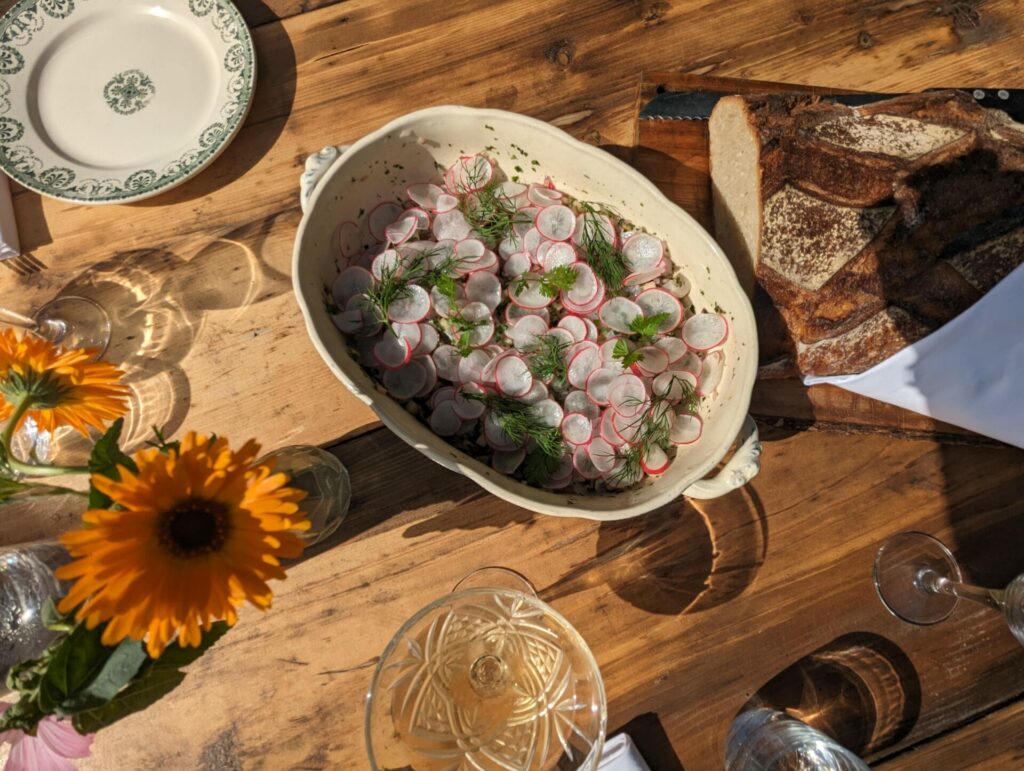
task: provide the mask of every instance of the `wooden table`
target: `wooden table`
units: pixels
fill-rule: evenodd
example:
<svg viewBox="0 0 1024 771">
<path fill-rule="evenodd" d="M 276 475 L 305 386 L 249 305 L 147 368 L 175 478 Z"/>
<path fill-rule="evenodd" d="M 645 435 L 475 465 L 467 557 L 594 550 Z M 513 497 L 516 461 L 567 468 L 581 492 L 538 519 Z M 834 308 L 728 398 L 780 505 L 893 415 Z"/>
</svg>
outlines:
<svg viewBox="0 0 1024 771">
<path fill-rule="evenodd" d="M 590 642 L 606 680 L 611 729 L 629 724 L 655 769 L 718 769 L 730 720 L 754 694 L 782 706 L 798 706 L 886 769 L 1016 768 L 1024 764 L 1024 654 L 992 611 L 963 606 L 941 627 L 910 627 L 885 613 L 869 579 L 873 554 L 885 537 L 908 528 L 933 532 L 954 547 L 979 581 L 1000 584 L 1024 568 L 1024 452 L 984 442 L 938 442 L 762 421 L 764 471 L 747 489 L 708 503 L 681 502 L 636 520 L 613 524 L 539 517 L 503 503 L 418 455 L 392 436 L 330 374 L 307 339 L 290 287 L 290 253 L 298 217 L 296 184 L 305 156 L 326 144 L 348 142 L 402 112 L 444 101 L 505 108 L 544 118 L 614 152 L 632 145 L 636 90 L 643 70 L 665 69 L 889 91 L 955 84 L 1023 87 L 1019 53 L 1024 20 L 1014 0 L 661 2 L 657 0 L 530 1 L 240 0 L 259 49 L 259 84 L 251 115 L 238 138 L 211 168 L 184 186 L 142 204 L 94 208 L 64 204 L 21 191 L 14 199 L 26 257 L 0 266 L 1 302 L 26 309 L 62 292 L 88 294 L 113 309 L 116 331 L 110 357 L 126 362 L 137 405 L 129 436 L 137 444 L 154 422 L 174 433 L 197 428 L 240 440 L 256 434 L 269 448 L 299 442 L 331 445 L 351 471 L 355 494 L 351 515 L 329 544 L 292 569 L 267 616 L 250 611 L 169 698 L 101 734 L 86 769 L 364 769 L 361 704 L 376 657 L 402 621 L 473 568 L 498 562 L 524 572 Z M 76 518 L 72 508 L 5 509 L 4 542 L 56 533 Z"/>
</svg>

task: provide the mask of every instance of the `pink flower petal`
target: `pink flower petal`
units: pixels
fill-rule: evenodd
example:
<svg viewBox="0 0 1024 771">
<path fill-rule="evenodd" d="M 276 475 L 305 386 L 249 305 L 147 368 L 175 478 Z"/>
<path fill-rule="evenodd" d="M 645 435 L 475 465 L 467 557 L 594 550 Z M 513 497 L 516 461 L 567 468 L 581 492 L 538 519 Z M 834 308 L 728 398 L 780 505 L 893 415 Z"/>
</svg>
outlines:
<svg viewBox="0 0 1024 771">
<path fill-rule="evenodd" d="M 66 758 L 83 758 L 90 755 L 90 746 L 94 738 L 94 734 L 82 735 L 75 730 L 70 721 L 57 720 L 49 716 L 40 722 L 37 731 L 37 736 L 55 753 Z"/>
<path fill-rule="evenodd" d="M 42 741 L 37 737 L 28 736 L 23 734 L 22 740 L 13 745 L 3 771 L 76 771 L 76 767 L 71 761 L 56 754 Z"/>
</svg>

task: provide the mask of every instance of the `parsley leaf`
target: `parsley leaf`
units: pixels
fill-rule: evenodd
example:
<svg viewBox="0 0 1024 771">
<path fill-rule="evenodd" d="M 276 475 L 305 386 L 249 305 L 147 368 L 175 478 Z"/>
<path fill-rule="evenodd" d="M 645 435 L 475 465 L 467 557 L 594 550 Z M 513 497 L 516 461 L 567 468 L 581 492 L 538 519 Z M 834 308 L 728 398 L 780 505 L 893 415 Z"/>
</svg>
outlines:
<svg viewBox="0 0 1024 771">
<path fill-rule="evenodd" d="M 644 355 L 642 351 L 638 350 L 630 352 L 627 342 L 623 339 L 618 339 L 613 347 L 612 355 L 613 359 L 620 361 L 624 369 L 639 361 L 643 361 Z"/>
<path fill-rule="evenodd" d="M 629 326 L 632 333 L 639 336 L 641 344 L 646 344 L 650 342 L 658 332 L 661 325 L 670 317 L 669 313 L 663 312 L 647 317 L 639 315 L 633 319 Z"/>
</svg>

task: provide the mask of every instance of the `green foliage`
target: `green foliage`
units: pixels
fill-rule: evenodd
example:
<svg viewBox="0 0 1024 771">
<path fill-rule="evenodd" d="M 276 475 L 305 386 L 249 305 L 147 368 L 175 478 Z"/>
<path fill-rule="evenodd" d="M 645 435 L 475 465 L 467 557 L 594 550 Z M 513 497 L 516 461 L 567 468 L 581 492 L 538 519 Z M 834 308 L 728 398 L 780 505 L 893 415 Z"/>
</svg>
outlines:
<svg viewBox="0 0 1024 771">
<path fill-rule="evenodd" d="M 528 352 L 527 363 L 533 375 L 541 380 L 550 381 L 553 387 L 558 390 L 565 390 L 567 382 L 567 363 L 565 355 L 569 344 L 553 335 L 543 335 L 538 338 L 536 345 Z"/>
<path fill-rule="evenodd" d="M 536 448 L 528 453 L 523 463 L 523 475 L 526 482 L 536 486 L 542 485 L 549 480 L 561 462 L 561 456 L 550 455 L 538 448 Z"/>
<path fill-rule="evenodd" d="M 584 219 L 578 245 L 586 261 L 604 283 L 608 291 L 613 294 L 620 289 L 624 280 L 630 272 L 623 253 L 608 240 L 604 230 L 600 223 L 601 217 L 608 213 L 589 202 L 579 201 L 576 205 Z"/>
<path fill-rule="evenodd" d="M 517 296 L 521 295 L 528 287 L 528 279 L 539 278 L 539 292 L 547 298 L 555 298 L 563 291 L 568 291 L 572 289 L 578 277 L 576 270 L 571 265 L 562 265 L 542 274 L 532 273 L 525 273 L 521 275 L 516 284 L 514 291 Z"/>
<path fill-rule="evenodd" d="M 544 468 L 549 468 L 548 476 L 557 466 L 565 452 L 565 448 L 559 428 L 548 426 L 542 423 L 531 406 L 508 398 L 492 394 L 474 394 L 466 393 L 463 397 L 483 402 L 492 412 L 498 424 L 506 435 L 516 444 L 522 443 L 529 439 L 533 441 L 535 448 L 531 453 L 546 456 L 547 460 L 542 464 L 539 458 L 535 458 L 530 467 L 534 470 L 534 479 L 530 483 L 539 484 L 549 477 L 539 477 Z"/>
<path fill-rule="evenodd" d="M 529 222 L 528 216 L 518 211 L 513 201 L 500 192 L 500 182 L 495 181 L 478 191 L 465 197 L 460 205 L 460 209 L 473 230 L 486 243 L 493 248 L 511 234 L 516 224 L 525 224 Z M 471 187 L 475 187 L 475 181 L 470 179 Z"/>
<path fill-rule="evenodd" d="M 115 481 L 120 481 L 119 465 L 135 473 L 139 471 L 132 459 L 120 449 L 119 442 L 124 423 L 123 418 L 118 418 L 95 445 L 90 456 L 88 466 L 90 473 L 107 477 Z M 89 506 L 93 509 L 100 509 L 107 508 L 112 504 L 112 500 L 90 484 Z"/>
<path fill-rule="evenodd" d="M 671 315 L 664 312 L 649 316 L 637 315 L 630 323 L 629 327 L 632 333 L 638 336 L 638 343 L 642 345 L 649 344 L 658 333 L 661 326 Z"/>
<path fill-rule="evenodd" d="M 639 479 L 642 473 L 642 460 L 654 446 L 658 446 L 667 452 L 671 449 L 671 427 L 669 415 L 675 409 L 683 409 L 694 412 L 699 408 L 699 401 L 692 386 L 689 381 L 673 376 L 664 395 L 652 395 L 649 406 L 628 426 L 637 430 L 632 443 L 615 453 L 623 463 L 612 479 L 622 481 Z M 682 391 L 682 398 L 674 408 L 665 397 L 676 388 L 677 383 Z M 639 405 L 641 400 L 634 400 L 628 403 Z"/>
<path fill-rule="evenodd" d="M 170 442 L 167 441 L 161 429 L 155 426 L 151 426 L 155 436 L 155 441 L 148 441 L 146 445 L 158 449 L 165 455 L 171 451 L 180 452 L 180 441 L 175 440 Z"/>
<path fill-rule="evenodd" d="M 613 347 L 612 355 L 613 359 L 620 361 L 623 367 L 627 368 L 633 364 L 644 360 L 644 355 L 640 350 L 631 351 L 627 342 L 623 339 L 618 339 Z"/>
</svg>

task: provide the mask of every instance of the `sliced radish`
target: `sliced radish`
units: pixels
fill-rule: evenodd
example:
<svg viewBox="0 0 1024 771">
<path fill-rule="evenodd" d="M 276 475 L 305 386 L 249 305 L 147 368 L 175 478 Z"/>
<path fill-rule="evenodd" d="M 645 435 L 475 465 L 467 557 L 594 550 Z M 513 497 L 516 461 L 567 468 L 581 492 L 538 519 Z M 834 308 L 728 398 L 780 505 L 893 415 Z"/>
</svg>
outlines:
<svg viewBox="0 0 1024 771">
<path fill-rule="evenodd" d="M 489 160 L 480 154 L 471 156 L 462 156 L 451 166 L 446 174 L 452 184 L 451 191 L 458 193 L 470 193 L 483 189 L 490 181 L 493 175 L 493 167 Z"/>
<path fill-rule="evenodd" d="M 385 237 L 387 242 L 396 245 L 402 244 L 410 239 L 417 229 L 417 218 L 414 216 L 404 216 L 399 219 L 385 228 Z"/>
<path fill-rule="evenodd" d="M 439 342 L 439 335 L 435 325 L 428 323 L 420 323 L 420 342 L 412 352 L 413 357 L 431 354 L 436 348 Z"/>
<path fill-rule="evenodd" d="M 567 370 L 569 383 L 579 389 L 585 389 L 590 375 L 602 366 L 602 362 L 600 350 L 596 343 L 587 341 L 576 344 L 581 348 L 573 354 L 572 358 L 568 360 Z"/>
<path fill-rule="evenodd" d="M 430 216 L 425 210 L 419 207 L 411 207 L 405 211 L 404 217 L 414 217 L 416 221 L 416 230 L 428 230 L 430 225 Z"/>
<path fill-rule="evenodd" d="M 452 307 L 448 296 L 443 293 L 436 287 L 432 287 L 430 291 L 430 297 L 434 308 L 438 315 L 445 317 L 451 316 L 458 311 L 458 307 Z M 456 283 L 455 288 L 456 288 L 455 297 L 457 303 L 461 304 L 465 297 L 464 289 L 462 283 Z"/>
<path fill-rule="evenodd" d="M 363 294 L 374 285 L 374 278 L 370 271 L 358 266 L 352 266 L 342 271 L 332 285 L 332 294 L 336 304 L 340 307 L 344 307 L 350 298 L 358 294 Z"/>
<path fill-rule="evenodd" d="M 568 315 L 562 318 L 559 322 L 557 326 L 570 332 L 576 342 L 584 341 L 587 336 L 587 328 L 583 319 L 577 316 Z"/>
<path fill-rule="evenodd" d="M 591 458 L 590 451 L 587 446 L 579 446 L 574 449 L 573 456 L 573 465 L 575 470 L 584 480 L 594 480 L 600 478 L 602 472 L 596 467 Z"/>
<path fill-rule="evenodd" d="M 623 333 L 631 333 L 630 324 L 639 316 L 643 315 L 642 311 L 636 303 L 623 297 L 613 297 L 600 308 L 599 317 L 602 323 L 615 331 Z"/>
<path fill-rule="evenodd" d="M 533 275 L 526 274 L 508 286 L 509 298 L 512 303 L 523 308 L 534 310 L 546 307 L 552 303 L 553 298 L 544 295 L 541 290 L 541 281 L 539 277 Z"/>
<path fill-rule="evenodd" d="M 364 312 L 359 309 L 354 309 L 332 314 L 331 318 L 338 330 L 347 335 L 355 335 L 363 330 L 365 323 L 365 319 Z"/>
<path fill-rule="evenodd" d="M 639 415 L 634 417 L 625 417 L 615 412 L 612 417 L 611 422 L 615 431 L 623 441 L 628 444 L 634 442 L 641 431 L 644 423 L 643 417 Z"/>
<path fill-rule="evenodd" d="M 437 185 L 432 183 L 416 183 L 407 187 L 406 192 L 407 197 L 421 207 L 425 209 L 434 210 L 437 208 L 437 201 L 440 196 L 445 194 L 444 189 Z"/>
<path fill-rule="evenodd" d="M 646 474 L 653 475 L 659 475 L 665 472 L 668 468 L 670 464 L 670 460 L 668 456 L 662 448 L 656 444 L 652 444 L 641 457 L 641 467 Z"/>
<path fill-rule="evenodd" d="M 374 346 L 373 353 L 376 362 L 385 369 L 397 369 L 407 364 L 411 358 L 411 349 L 405 340 L 397 336 L 390 330 L 385 330 L 382 337 Z"/>
<path fill-rule="evenodd" d="M 699 354 L 690 351 L 677 362 L 671 364 L 669 369 L 672 371 L 687 371 L 692 373 L 699 379 L 703 369 L 704 363 Z"/>
<path fill-rule="evenodd" d="M 439 377 L 452 382 L 461 382 L 459 376 L 459 365 L 462 358 L 458 351 L 453 345 L 441 344 L 432 352 L 431 356 L 436 366 Z"/>
<path fill-rule="evenodd" d="M 583 445 L 590 442 L 592 434 L 592 424 L 590 419 L 585 415 L 581 413 L 569 413 L 564 416 L 561 425 L 562 435 L 566 442 L 573 445 Z"/>
<path fill-rule="evenodd" d="M 616 462 L 616 449 L 604 439 L 600 436 L 591 441 L 588 450 L 594 467 L 604 474 L 611 470 L 614 466 Z"/>
<path fill-rule="evenodd" d="M 599 422 L 599 435 L 605 442 L 614 447 L 623 446 L 625 442 L 614 427 L 614 421 L 617 414 L 613 409 L 609 408 L 603 412 Z"/>
<path fill-rule="evenodd" d="M 386 229 L 401 215 L 403 210 L 400 205 L 392 201 L 385 201 L 376 205 L 368 214 L 367 223 L 370 235 L 378 241 L 386 241 Z"/>
<path fill-rule="evenodd" d="M 343 258 L 350 259 L 358 255 L 361 251 L 363 247 L 363 242 L 362 231 L 357 223 L 349 221 L 344 221 L 338 225 L 336 232 L 336 239 L 338 251 Z"/>
<path fill-rule="evenodd" d="M 533 383 L 533 377 L 529 367 L 523 359 L 514 355 L 502 357 L 495 369 L 495 382 L 500 393 L 513 398 L 522 396 L 529 392 Z"/>
<path fill-rule="evenodd" d="M 502 298 L 502 288 L 501 281 L 492 274 L 483 271 L 474 273 L 467 279 L 465 287 L 466 297 L 469 301 L 483 304 L 492 312 L 498 307 Z"/>
<path fill-rule="evenodd" d="M 440 403 L 447 400 L 451 400 L 454 398 L 455 388 L 451 386 L 444 386 L 434 391 L 428 401 L 428 405 L 431 409 L 435 409 Z"/>
<path fill-rule="evenodd" d="M 572 266 L 576 273 L 576 281 L 568 291 L 563 291 L 563 296 L 566 301 L 576 306 L 581 307 L 587 306 L 592 303 L 599 291 L 599 282 L 592 268 L 584 262 L 577 262 Z"/>
<path fill-rule="evenodd" d="M 444 193 L 437 198 L 434 211 L 439 214 L 450 212 L 456 209 L 459 203 L 459 199 L 454 195 L 448 193 Z"/>
<path fill-rule="evenodd" d="M 432 232 L 437 239 L 452 239 L 458 242 L 468 237 L 472 228 L 460 210 L 454 209 L 449 211 L 437 213 L 432 226 Z"/>
<path fill-rule="evenodd" d="M 659 314 L 667 314 L 667 318 L 658 326 L 658 333 L 666 334 L 674 329 L 682 322 L 683 314 L 682 306 L 678 299 L 664 290 L 655 288 L 640 293 L 635 299 L 636 304 L 642 309 L 645 317 L 652 317 Z"/>
<path fill-rule="evenodd" d="M 514 450 L 495 450 L 492 455 L 491 466 L 497 471 L 503 474 L 510 475 L 514 473 L 522 463 L 526 456 L 526 451 L 522 448 Z"/>
<path fill-rule="evenodd" d="M 548 329 L 548 324 L 541 316 L 531 314 L 520 318 L 513 324 L 509 331 L 509 336 L 515 348 L 521 351 L 527 351 L 532 349 L 537 345 L 539 337 L 547 333 Z"/>
<path fill-rule="evenodd" d="M 534 257 L 544 237 L 536 227 L 532 227 L 525 232 L 522 239 L 523 245 L 523 250 Z"/>
<path fill-rule="evenodd" d="M 376 256 L 373 260 L 370 271 L 374 278 L 380 281 L 385 273 L 393 273 L 396 275 L 400 275 L 404 267 L 404 263 L 398 251 L 391 249 L 386 249 Z"/>
<path fill-rule="evenodd" d="M 550 325 L 550 313 L 548 308 L 532 309 L 521 308 L 512 303 L 508 303 L 505 309 L 505 319 L 508 324 L 513 324 L 519 319 L 528 315 L 536 315 L 543 319 L 547 325 Z"/>
<path fill-rule="evenodd" d="M 493 358 L 491 358 L 483 368 L 481 372 L 479 382 L 486 386 L 493 386 L 495 381 L 495 368 L 502 358 L 508 355 L 512 355 L 510 351 L 505 351 L 498 346 L 499 351 L 494 351 L 490 350 L 491 346 L 487 346 L 484 350 L 493 354 Z"/>
<path fill-rule="evenodd" d="M 677 271 L 669 279 L 664 288 L 678 298 L 685 298 L 690 292 L 692 287 L 690 282 L 685 275 Z"/>
<path fill-rule="evenodd" d="M 427 317 L 432 307 L 430 295 L 424 288 L 416 284 L 408 284 L 403 292 L 388 305 L 388 316 L 393 322 L 410 323 L 418 323 Z"/>
<path fill-rule="evenodd" d="M 567 330 L 557 327 L 549 329 L 545 336 L 554 338 L 566 349 L 575 344 L 571 334 Z"/>
<path fill-rule="evenodd" d="M 458 432 L 462 425 L 462 421 L 455 412 L 454 408 L 454 404 L 452 400 L 448 400 L 440 403 L 432 412 L 429 419 L 429 424 L 434 433 L 443 437 L 453 436 Z"/>
<path fill-rule="evenodd" d="M 530 255 L 525 252 L 515 252 L 507 258 L 502 269 L 502 275 L 510 279 L 515 278 L 529 271 L 532 266 L 532 261 Z"/>
<path fill-rule="evenodd" d="M 467 237 L 456 242 L 453 250 L 456 257 L 461 261 L 471 261 L 481 258 L 487 250 L 486 245 L 478 238 Z"/>
<path fill-rule="evenodd" d="M 688 387 L 695 392 L 697 385 L 697 379 L 692 373 L 685 371 L 677 372 L 664 372 L 655 377 L 652 386 L 652 394 L 673 404 L 678 403 L 683 397 Z"/>
<path fill-rule="evenodd" d="M 662 336 L 654 340 L 654 345 L 663 350 L 668 355 L 668 361 L 670 366 L 680 361 L 690 353 L 686 345 L 679 337 L 671 336 Z"/>
<path fill-rule="evenodd" d="M 597 421 L 600 417 L 601 411 L 595 402 L 588 396 L 587 392 L 580 390 L 573 390 L 568 393 L 563 401 L 563 407 L 566 413 L 580 413 L 586 416 L 592 423 Z"/>
<path fill-rule="evenodd" d="M 585 386 L 587 395 L 595 404 L 602 406 L 607 406 L 609 402 L 609 391 L 612 384 L 617 378 L 621 374 L 621 370 L 614 369 L 606 367 L 600 367 L 591 372 L 588 378 Z"/>
<path fill-rule="evenodd" d="M 426 398 L 437 388 L 438 378 L 436 368 L 430 356 L 413 357 L 410 362 L 410 365 L 415 363 L 420 365 L 424 370 L 426 374 L 426 379 L 422 387 L 414 396 L 414 398 Z"/>
<path fill-rule="evenodd" d="M 555 428 L 559 427 L 563 419 L 564 415 L 563 409 L 555 400 L 549 399 L 544 399 L 531 406 L 531 411 L 540 423 L 545 426 Z"/>
<path fill-rule="evenodd" d="M 637 351 L 642 357 L 631 366 L 635 373 L 642 377 L 653 377 L 665 371 L 668 366 L 668 356 L 663 349 L 654 346 L 646 346 L 641 348 Z"/>
<path fill-rule="evenodd" d="M 486 442 L 494 449 L 511 451 L 521 446 L 505 433 L 493 411 L 488 411 L 483 421 L 483 431 Z"/>
<path fill-rule="evenodd" d="M 421 325 L 418 323 L 394 323 L 391 328 L 395 335 L 404 340 L 413 352 L 420 344 L 422 337 Z"/>
<path fill-rule="evenodd" d="M 682 339 L 693 351 L 707 351 L 724 343 L 728 335 L 728 325 L 725 317 L 720 314 L 704 312 L 690 317 L 684 322 L 682 332 Z"/>
<path fill-rule="evenodd" d="M 497 186 L 496 192 L 507 201 L 512 202 L 521 197 L 527 192 L 528 188 L 526 184 L 510 181 L 504 181 Z"/>
<path fill-rule="evenodd" d="M 579 262 L 578 255 L 574 247 L 570 244 L 566 242 L 552 242 L 548 241 L 546 250 L 542 255 L 540 249 L 538 252 L 538 259 L 542 268 L 546 271 L 550 271 L 557 267 L 573 265 Z"/>
<path fill-rule="evenodd" d="M 549 391 L 546 385 L 538 378 L 534 378 L 533 384 L 529 392 L 523 396 L 519 397 L 519 401 L 525 404 L 533 405 L 549 398 Z"/>
<path fill-rule="evenodd" d="M 462 420 L 474 420 L 480 418 L 486 410 L 484 403 L 476 399 L 465 398 L 467 394 L 481 395 L 485 393 L 484 389 L 476 383 L 465 383 L 454 390 L 453 405 L 456 413 Z"/>
<path fill-rule="evenodd" d="M 577 216 L 576 223 L 572 237 L 573 243 L 580 244 L 586 242 L 601 242 L 617 246 L 618 240 L 615 228 L 610 218 L 606 215 L 585 213 Z"/>
<path fill-rule="evenodd" d="M 483 370 L 492 357 L 490 354 L 484 351 L 478 349 L 473 351 L 467 356 L 461 358 L 458 364 L 458 379 L 460 383 L 475 382 L 480 382 Z"/>
<path fill-rule="evenodd" d="M 640 378 L 632 374 L 625 373 L 618 376 L 609 387 L 608 398 L 610 406 L 621 415 L 628 418 L 637 416 L 647 408 L 647 392 L 646 387 Z"/>
<path fill-rule="evenodd" d="M 598 290 L 592 301 L 586 305 L 577 305 L 563 295 L 561 298 L 564 309 L 573 314 L 581 316 L 588 316 L 596 314 L 603 305 L 605 298 L 605 288 L 604 283 L 597 279 L 597 286 Z"/>
<path fill-rule="evenodd" d="M 541 207 L 546 207 L 550 205 L 559 203 L 562 199 L 563 195 L 561 192 L 541 185 L 531 184 L 528 189 L 527 193 L 527 197 L 530 202 L 536 206 Z"/>
<path fill-rule="evenodd" d="M 701 396 L 706 396 L 715 392 L 721 380 L 724 369 L 724 358 L 718 350 L 707 355 L 703 362 L 703 366 L 698 379 L 698 386 L 697 393 Z"/>
<path fill-rule="evenodd" d="M 567 453 L 562 458 L 559 465 L 547 480 L 542 483 L 542 487 L 549 489 L 560 489 L 568 485 L 572 480 L 573 468 L 572 455 Z"/>
<path fill-rule="evenodd" d="M 673 443 L 679 445 L 685 445 L 694 443 L 699 439 L 702 433 L 703 425 L 702 419 L 697 415 L 686 412 L 678 412 L 676 416 L 675 420 L 670 431 L 670 438 Z"/>
<path fill-rule="evenodd" d="M 565 241 L 572 235 L 576 224 L 576 215 L 569 207 L 559 204 L 555 204 L 542 208 L 536 219 L 536 226 L 541 235 L 555 241 Z"/>
<path fill-rule="evenodd" d="M 345 312 L 360 311 L 362 318 L 362 328 L 355 332 L 363 337 L 375 335 L 380 331 L 382 325 L 380 321 L 376 316 L 374 309 L 370 306 L 368 298 L 362 294 L 358 294 L 350 297 L 345 306 Z"/>
<path fill-rule="evenodd" d="M 493 317 L 490 308 L 484 303 L 475 301 L 466 303 L 460 311 L 461 318 L 469 322 L 473 322 L 475 326 L 468 330 L 468 341 L 470 346 L 479 347 L 487 344 L 492 339 L 495 330 Z"/>
<path fill-rule="evenodd" d="M 586 332 L 585 339 L 592 341 L 598 341 L 598 330 L 594 322 L 589 319 L 584 317 L 582 319 L 586 327 Z"/>
<path fill-rule="evenodd" d="M 604 482 L 609 489 L 615 490 L 628 488 L 636 484 L 642 480 L 644 476 L 642 468 L 628 468 L 625 458 L 618 458 L 612 468 L 604 477 Z"/>
<path fill-rule="evenodd" d="M 660 239 L 645 233 L 636 233 L 623 243 L 622 252 L 626 262 L 633 272 L 641 272 L 653 270 L 661 261 L 664 254 L 664 246 Z"/>
<path fill-rule="evenodd" d="M 600 346 L 602 355 L 603 366 L 621 373 L 626 369 L 623 365 L 621 360 L 614 357 L 614 350 L 617 343 L 621 340 L 625 342 L 627 349 L 631 352 L 634 346 L 629 341 L 624 338 L 618 337 L 611 337 L 603 342 Z"/>
<path fill-rule="evenodd" d="M 649 271 L 629 273 L 623 281 L 623 287 L 637 287 L 654 281 L 660 277 L 664 271 L 664 263 L 660 263 L 655 268 Z"/>
<path fill-rule="evenodd" d="M 523 251 L 523 246 L 521 237 L 514 232 L 499 242 L 498 248 L 498 252 L 501 257 L 506 260 L 514 254 Z"/>
</svg>

